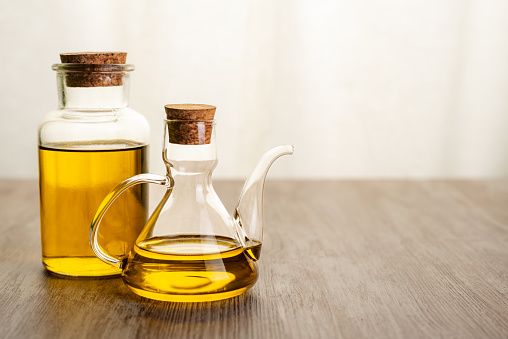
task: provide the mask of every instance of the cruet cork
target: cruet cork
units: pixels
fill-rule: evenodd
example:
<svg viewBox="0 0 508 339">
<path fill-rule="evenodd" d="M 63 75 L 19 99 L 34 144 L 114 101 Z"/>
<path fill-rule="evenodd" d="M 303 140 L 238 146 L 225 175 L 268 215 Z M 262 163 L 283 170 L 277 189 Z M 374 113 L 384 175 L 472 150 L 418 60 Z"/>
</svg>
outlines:
<svg viewBox="0 0 508 339">
<path fill-rule="evenodd" d="M 216 109 L 215 106 L 203 104 L 169 104 L 164 106 L 168 120 L 181 120 L 181 122 L 175 122 L 171 124 L 168 124 L 169 132 L 168 134 L 170 143 L 185 145 L 195 145 L 210 144 L 213 121 Z"/>
</svg>

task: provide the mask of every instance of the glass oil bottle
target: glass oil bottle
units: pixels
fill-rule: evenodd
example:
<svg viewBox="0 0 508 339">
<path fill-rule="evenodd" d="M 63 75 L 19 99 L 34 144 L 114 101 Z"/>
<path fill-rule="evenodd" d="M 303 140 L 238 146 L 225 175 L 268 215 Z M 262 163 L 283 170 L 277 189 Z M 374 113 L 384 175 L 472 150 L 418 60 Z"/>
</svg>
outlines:
<svg viewBox="0 0 508 339">
<path fill-rule="evenodd" d="M 142 115 L 128 107 L 129 73 L 134 67 L 125 63 L 127 53 L 71 53 L 61 55 L 62 64 L 56 64 L 52 67 L 57 73 L 59 105 L 57 110 L 49 113 L 40 124 L 38 133 L 40 204 L 42 255 L 43 264 L 50 271 L 57 274 L 77 277 L 118 275 L 122 271 L 100 261 L 92 252 L 88 239 L 89 225 L 95 211 L 104 197 L 118 182 L 137 174 L 147 172 L 149 129 L 148 123 Z M 120 198 L 104 221 L 107 225 L 99 235 L 101 245 L 119 257 L 126 256 L 146 221 L 148 212 L 147 187 L 143 185 L 133 188 Z"/>
</svg>

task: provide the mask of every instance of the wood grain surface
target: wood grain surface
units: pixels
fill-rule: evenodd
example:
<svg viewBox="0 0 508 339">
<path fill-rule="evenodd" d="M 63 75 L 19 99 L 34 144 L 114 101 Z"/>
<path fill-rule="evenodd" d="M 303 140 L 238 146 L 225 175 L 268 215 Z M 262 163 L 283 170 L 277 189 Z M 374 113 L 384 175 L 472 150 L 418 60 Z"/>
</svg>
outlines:
<svg viewBox="0 0 508 339">
<path fill-rule="evenodd" d="M 42 268 L 41 260 L 37 182 L 33 181 L 4 181 L 0 182 L 0 304 L 0 337 L 7 338 L 407 338 L 508 338 L 508 181 L 275 181 L 267 182 L 265 194 L 265 235 L 260 264 L 260 278 L 254 287 L 242 296 L 219 302 L 181 304 L 148 300 L 131 293 L 119 278 L 98 280 L 67 279 L 51 275 Z M 232 210 L 242 186 L 241 182 L 215 182 L 215 188 L 228 209 Z"/>
</svg>

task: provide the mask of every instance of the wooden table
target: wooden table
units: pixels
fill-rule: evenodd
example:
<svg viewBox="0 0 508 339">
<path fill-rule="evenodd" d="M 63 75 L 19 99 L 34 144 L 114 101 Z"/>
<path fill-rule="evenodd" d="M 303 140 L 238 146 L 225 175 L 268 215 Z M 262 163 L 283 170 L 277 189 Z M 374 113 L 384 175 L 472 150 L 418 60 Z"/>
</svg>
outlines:
<svg viewBox="0 0 508 339">
<path fill-rule="evenodd" d="M 64 279 L 45 272 L 41 264 L 37 183 L 33 181 L 4 181 L 0 182 L 0 304 L 0 337 L 15 338 L 41 337 L 108 338 L 400 338 L 467 338 L 508 338 L 508 181 L 267 181 L 265 195 L 265 236 L 260 265 L 260 278 L 254 287 L 244 295 L 220 302 L 182 304 L 153 301 L 136 296 L 124 286 L 121 279 L 87 280 Z M 233 209 L 242 184 L 238 182 L 216 182 L 215 187 L 227 208 Z"/>
</svg>

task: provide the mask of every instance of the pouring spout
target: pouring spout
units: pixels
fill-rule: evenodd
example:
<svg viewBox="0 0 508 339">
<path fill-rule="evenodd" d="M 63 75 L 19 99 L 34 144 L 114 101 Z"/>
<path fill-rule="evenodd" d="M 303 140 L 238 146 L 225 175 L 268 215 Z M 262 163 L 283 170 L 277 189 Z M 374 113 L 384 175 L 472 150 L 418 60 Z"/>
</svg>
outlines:
<svg viewBox="0 0 508 339">
<path fill-rule="evenodd" d="M 251 175 L 245 183 L 236 208 L 234 214 L 234 219 L 238 230 L 239 236 L 246 253 L 254 260 L 258 260 L 260 255 L 263 232 L 263 198 L 264 184 L 266 176 L 270 167 L 276 159 L 284 155 L 292 155 L 295 148 L 291 145 L 283 145 L 274 148 L 268 151 L 262 156 Z"/>
</svg>

